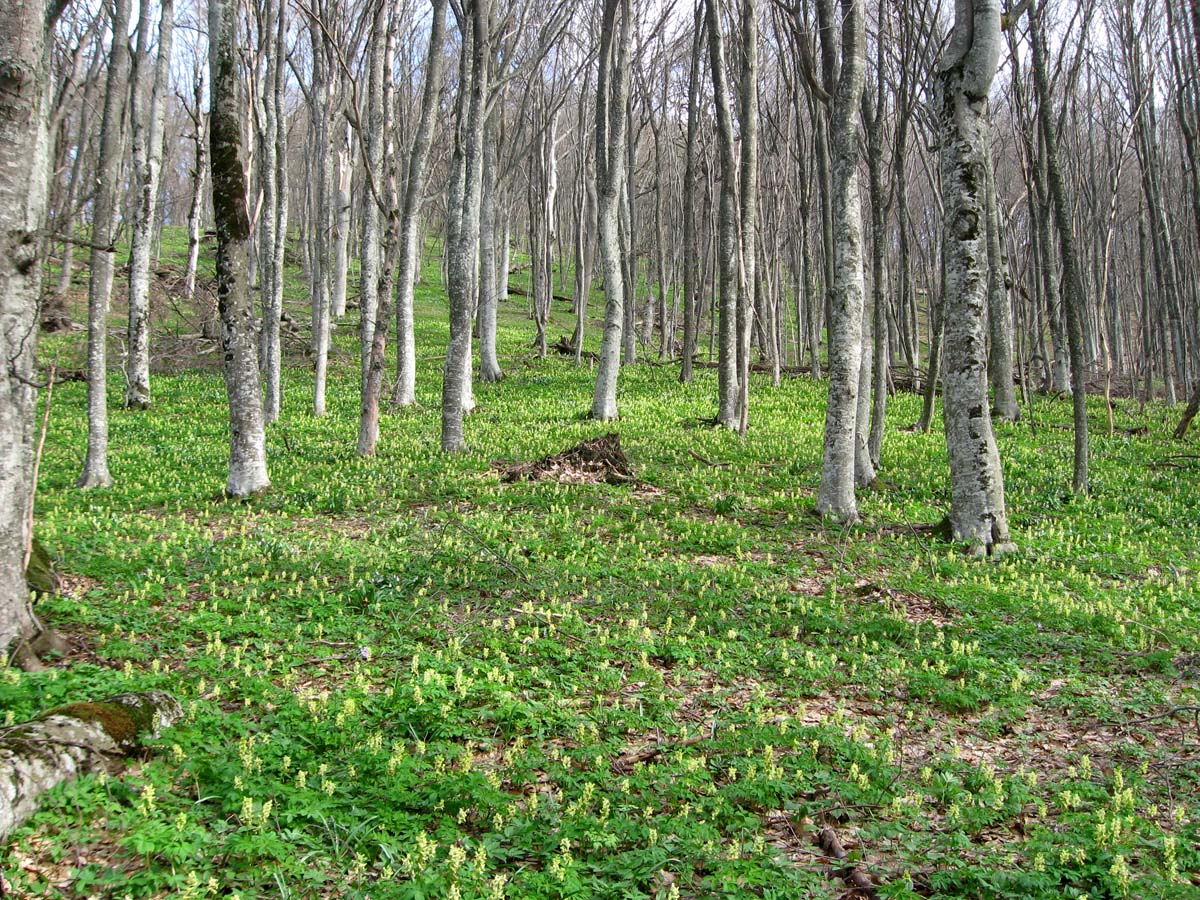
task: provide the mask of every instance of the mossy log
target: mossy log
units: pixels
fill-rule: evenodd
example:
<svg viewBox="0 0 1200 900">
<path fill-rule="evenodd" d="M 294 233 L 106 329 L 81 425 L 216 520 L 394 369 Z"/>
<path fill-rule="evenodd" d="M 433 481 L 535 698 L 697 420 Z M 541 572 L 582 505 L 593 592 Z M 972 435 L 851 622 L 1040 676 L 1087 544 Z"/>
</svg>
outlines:
<svg viewBox="0 0 1200 900">
<path fill-rule="evenodd" d="M 182 716 L 182 706 L 173 696 L 160 691 L 121 694 L 101 701 L 73 703 L 50 710 L 33 720 L 0 730 L 0 840 L 36 811 L 41 795 L 60 784 L 91 772 L 112 767 L 120 757 L 129 754 L 142 740 L 155 736 Z"/>
</svg>

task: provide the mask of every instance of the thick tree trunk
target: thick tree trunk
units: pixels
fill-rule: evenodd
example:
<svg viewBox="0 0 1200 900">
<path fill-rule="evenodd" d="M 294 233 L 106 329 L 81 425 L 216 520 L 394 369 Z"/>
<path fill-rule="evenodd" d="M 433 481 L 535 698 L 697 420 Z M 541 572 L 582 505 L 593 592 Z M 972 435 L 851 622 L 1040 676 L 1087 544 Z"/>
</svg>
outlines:
<svg viewBox="0 0 1200 900">
<path fill-rule="evenodd" d="M 149 274 L 152 245 L 157 213 L 165 115 L 165 92 L 168 86 L 174 19 L 173 0 L 161 0 L 158 48 L 150 92 L 149 106 L 143 119 L 137 74 L 133 78 L 131 119 L 133 126 L 132 150 L 134 179 L 137 190 L 130 262 L 128 316 L 128 340 L 124 402 L 125 408 L 144 409 L 150 405 L 150 311 Z M 141 0 L 136 73 L 149 61 L 150 0 Z"/>
<path fill-rule="evenodd" d="M 40 797 L 55 786 L 95 771 L 108 770 L 116 757 L 129 754 L 145 739 L 155 737 L 182 717 L 182 708 L 174 696 L 158 691 L 118 695 L 101 701 L 73 703 L 53 709 L 31 721 L 0 730 L 0 842 L 36 811 Z"/>
<path fill-rule="evenodd" d="M 626 106 L 630 85 L 629 61 L 632 27 L 631 0 L 604 0 L 602 18 L 596 117 L 596 166 L 599 246 L 606 299 L 603 336 L 591 412 L 592 419 L 611 421 L 618 417 L 616 390 L 620 364 L 627 287 L 625 283 L 619 236 L 619 210 L 626 180 Z"/>
<path fill-rule="evenodd" d="M 865 76 L 865 15 L 861 0 L 842 0 L 842 60 L 831 112 L 832 136 L 832 196 L 834 277 L 830 294 L 829 344 L 829 386 L 821 482 L 817 499 L 817 511 L 845 523 L 858 518 L 855 490 L 858 449 L 858 398 L 862 348 L 862 328 L 864 292 L 861 207 L 858 188 L 858 123 Z"/>
<path fill-rule="evenodd" d="M 987 344 L 984 326 L 987 286 L 986 168 L 984 158 L 987 95 L 998 64 L 1001 37 L 999 0 L 958 0 L 954 29 L 940 69 L 943 138 L 941 167 L 945 204 L 946 263 L 944 417 L 951 472 L 952 501 L 949 518 L 953 539 L 968 542 L 976 552 L 989 554 L 1010 550 L 1002 471 L 991 425 L 986 378 Z"/>
<path fill-rule="evenodd" d="M 243 498 L 266 490 L 269 486 L 253 311 L 248 280 L 248 261 L 250 226 L 246 205 L 246 183 L 241 155 L 243 115 L 239 81 L 236 7 L 229 5 L 229 0 L 210 0 L 209 10 L 211 107 L 210 148 L 213 202 L 217 236 L 217 298 L 222 327 L 221 339 L 230 422 L 230 463 L 226 489 L 228 496 Z"/>
<path fill-rule="evenodd" d="M 0 323 L 0 351 L 6 363 L 0 371 L 0 659 L 35 636 L 39 627 L 32 611 L 25 576 L 34 489 L 34 442 L 37 375 L 35 365 L 38 336 L 38 308 L 44 272 L 39 264 L 47 206 L 47 184 L 50 166 L 47 127 L 46 86 L 48 74 L 47 43 L 52 26 L 45 3 L 0 4 Z M 28 654 L 22 654 L 28 665 L 34 662 Z"/>
<path fill-rule="evenodd" d="M 114 241 L 119 213 L 118 192 L 120 188 L 123 144 L 123 115 L 128 86 L 130 61 L 127 38 L 130 15 L 130 0 L 116 0 L 112 20 L 112 42 L 103 111 L 96 173 L 89 289 L 88 359 L 88 432 L 86 458 L 76 485 L 81 488 L 107 487 L 113 484 L 108 465 L 107 354 L 107 317 L 113 281 L 115 250 L 109 249 Z"/>
</svg>

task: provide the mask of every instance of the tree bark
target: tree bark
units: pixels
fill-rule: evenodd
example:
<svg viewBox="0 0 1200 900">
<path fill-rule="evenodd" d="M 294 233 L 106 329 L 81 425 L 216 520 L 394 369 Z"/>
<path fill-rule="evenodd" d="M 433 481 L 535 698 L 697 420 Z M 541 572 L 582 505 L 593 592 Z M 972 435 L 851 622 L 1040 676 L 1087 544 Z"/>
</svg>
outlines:
<svg viewBox="0 0 1200 900">
<path fill-rule="evenodd" d="M 157 217 L 165 115 L 165 92 L 168 88 L 174 19 L 173 0 L 161 0 L 158 48 L 150 89 L 149 104 L 144 116 L 141 109 L 138 72 L 149 62 L 150 0 L 140 0 L 138 51 L 131 92 L 133 133 L 132 150 L 134 177 L 137 190 L 130 262 L 128 314 L 128 340 L 124 402 L 125 408 L 144 409 L 150 406 L 150 320 L 149 269 L 155 224 Z"/>
<path fill-rule="evenodd" d="M 489 72 L 488 0 L 470 0 L 464 6 L 464 36 L 462 51 L 466 77 L 460 80 L 459 123 L 454 156 L 459 158 L 450 164 L 461 166 L 462 192 L 452 190 L 448 211 L 454 226 L 448 239 L 447 283 L 450 305 L 450 334 L 444 370 L 441 417 L 442 423 L 441 448 L 443 452 L 459 452 L 466 448 L 463 426 L 464 411 L 470 407 L 471 324 L 474 311 L 475 275 L 478 271 L 478 253 L 483 152 Z"/>
<path fill-rule="evenodd" d="M 1005 504 L 1003 477 L 990 419 L 986 375 L 987 345 L 984 325 L 987 285 L 985 140 L 987 97 L 1000 57 L 1000 0 L 957 0 L 954 28 L 940 67 L 939 83 L 943 133 L 941 167 L 945 204 L 946 257 L 944 419 L 950 461 L 952 498 L 949 521 L 953 538 L 970 544 L 974 552 L 991 554 L 1011 549 Z"/>
<path fill-rule="evenodd" d="M 85 489 L 111 486 L 112 480 L 108 465 L 107 350 L 107 322 L 114 272 L 115 249 L 110 249 L 115 239 L 119 212 L 118 196 L 123 146 L 123 112 L 128 88 L 130 60 L 127 40 L 131 0 L 115 0 L 112 21 L 112 40 L 103 111 L 95 182 L 96 190 L 93 211 L 92 249 L 90 259 L 88 345 L 88 431 L 86 455 L 77 486 Z"/>
<path fill-rule="evenodd" d="M 45 93 L 48 75 L 47 45 L 54 25 L 47 3 L 0 4 L 0 323 L 0 350 L 6 363 L 0 371 L 0 660 L 12 649 L 26 646 L 40 628 L 32 610 L 25 575 L 25 556 L 31 540 L 30 527 L 34 489 L 34 446 L 37 372 L 35 366 L 38 337 L 38 311 L 43 275 L 40 259 L 46 217 L 49 168 L 48 112 Z M 15 654 L 30 666 L 35 662 L 29 653 Z"/>
<path fill-rule="evenodd" d="M 210 140 L 212 192 L 217 238 L 217 296 L 220 319 L 224 375 L 228 399 L 230 428 L 230 464 L 225 493 L 241 499 L 265 491 L 269 486 L 254 319 L 248 280 L 250 225 L 246 205 L 246 184 L 241 154 L 244 122 L 238 67 L 238 9 L 226 0 L 210 0 L 209 10 L 211 107 Z"/>
<path fill-rule="evenodd" d="M 397 327 L 397 379 L 391 400 L 394 407 L 413 405 L 416 401 L 416 354 L 413 309 L 413 295 L 419 264 L 418 246 L 422 233 L 419 220 L 423 199 L 438 98 L 441 91 L 446 0 L 434 0 L 429 52 L 419 117 L 409 154 L 400 222 L 400 253 L 396 305 Z"/>
<path fill-rule="evenodd" d="M 145 738 L 152 738 L 182 718 L 182 707 L 173 696 L 159 691 L 122 694 L 96 702 L 73 703 L 50 710 L 31 721 L 0 730 L 0 842 L 36 811 L 40 797 L 56 786 L 95 771 L 109 769 L 117 757 L 130 754 Z"/>
<path fill-rule="evenodd" d="M 631 0 L 603 0 L 596 112 L 596 163 L 599 245 L 605 293 L 605 323 L 591 413 L 592 418 L 610 422 L 618 417 L 616 390 L 619 371 L 627 287 L 623 270 L 619 234 L 619 212 L 626 179 L 626 130 L 628 123 L 626 112 L 630 80 L 629 66 L 632 26 Z"/>
<path fill-rule="evenodd" d="M 832 198 L 834 277 L 830 294 L 829 345 L 829 385 L 821 482 L 817 499 L 817 512 L 846 523 L 859 518 L 855 494 L 858 433 L 858 398 L 862 348 L 862 326 L 864 299 L 861 208 L 858 189 L 858 128 L 861 98 L 865 77 L 865 16 L 862 0 L 841 0 L 842 17 L 841 64 L 831 111 Z"/>
</svg>

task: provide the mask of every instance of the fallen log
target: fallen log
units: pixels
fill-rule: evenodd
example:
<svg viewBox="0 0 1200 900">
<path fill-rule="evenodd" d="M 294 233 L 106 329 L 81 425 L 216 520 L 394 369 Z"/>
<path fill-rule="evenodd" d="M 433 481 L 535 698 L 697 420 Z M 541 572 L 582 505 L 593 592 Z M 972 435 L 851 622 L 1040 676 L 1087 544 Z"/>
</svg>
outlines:
<svg viewBox="0 0 1200 900">
<path fill-rule="evenodd" d="M 60 784 L 101 769 L 115 770 L 119 757 L 127 755 L 145 739 L 154 737 L 181 718 L 183 708 L 173 696 L 161 691 L 122 694 L 99 701 L 72 703 L 49 710 L 31 721 L 0 729 L 0 841 L 35 812 L 41 795 Z"/>
</svg>

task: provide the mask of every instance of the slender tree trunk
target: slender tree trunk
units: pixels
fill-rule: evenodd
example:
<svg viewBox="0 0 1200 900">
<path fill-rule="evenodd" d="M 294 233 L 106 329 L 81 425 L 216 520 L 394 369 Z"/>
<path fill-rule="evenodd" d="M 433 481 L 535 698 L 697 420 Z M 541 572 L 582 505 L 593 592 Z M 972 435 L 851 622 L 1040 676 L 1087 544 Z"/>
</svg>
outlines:
<svg viewBox="0 0 1200 900">
<path fill-rule="evenodd" d="M 497 138 L 497 113 L 493 112 L 488 118 L 483 148 L 483 165 L 481 194 L 478 323 L 479 330 L 480 376 L 485 382 L 494 383 L 503 377 L 496 350 L 497 328 L 496 218 L 497 214 L 496 194 L 498 187 L 496 142 Z"/>
<path fill-rule="evenodd" d="M 265 491 L 269 486 L 253 311 L 248 278 L 250 227 L 246 204 L 246 185 L 241 155 L 243 115 L 238 67 L 237 8 L 224 0 L 209 0 L 210 69 L 211 95 L 210 152 L 212 163 L 212 191 L 217 237 L 217 298 L 222 327 L 221 338 L 230 422 L 230 463 L 226 489 L 228 496 L 243 498 Z"/>
<path fill-rule="evenodd" d="M 262 296 L 263 319 L 261 341 L 261 366 L 265 381 L 264 420 L 268 424 L 278 420 L 282 405 L 281 373 L 282 353 L 280 335 L 284 280 L 284 270 L 288 215 L 288 131 L 285 116 L 286 78 L 287 0 L 277 0 L 278 4 L 274 19 L 276 28 L 273 54 L 269 65 L 271 76 L 269 107 L 272 111 L 274 148 L 270 155 L 276 168 L 272 180 L 275 200 L 269 210 L 274 216 L 274 225 L 271 230 L 272 244 L 262 252 L 269 253 L 270 290 Z"/>
<path fill-rule="evenodd" d="M 1084 287 L 1075 248 L 1074 222 L 1059 159 L 1056 127 L 1051 107 L 1039 12 L 1041 0 L 1033 0 L 1029 7 L 1030 29 L 1035 83 L 1050 192 L 1058 231 L 1060 255 L 1064 271 L 1067 331 L 1071 368 L 1074 422 L 1074 461 L 1073 488 L 1076 493 L 1085 494 L 1088 490 L 1088 459 L 1089 447 L 1086 399 L 1086 369 L 1083 326 Z"/>
<path fill-rule="evenodd" d="M 739 315 L 739 261 L 737 180 L 738 170 L 735 154 L 735 141 L 726 75 L 724 43 L 716 0 L 705 0 L 706 18 L 706 32 L 709 48 L 709 64 L 712 77 L 717 115 L 718 143 L 720 156 L 719 243 L 717 264 L 719 268 L 718 407 L 716 423 L 737 431 L 741 424 L 738 350 L 740 345 Z"/>
<path fill-rule="evenodd" d="M 194 299 L 195 293 L 204 206 L 205 185 L 209 167 L 207 157 L 208 150 L 207 117 L 201 108 L 202 98 L 206 94 L 207 68 L 203 67 L 197 74 L 194 95 L 196 113 L 193 118 L 194 166 L 192 173 L 192 193 L 188 216 L 188 253 L 185 277 L 184 295 L 190 300 Z"/>
<path fill-rule="evenodd" d="M 748 427 L 751 337 L 754 320 L 754 294 L 757 282 L 758 156 L 758 117 L 759 113 L 757 0 L 742 0 L 741 22 L 742 66 L 739 115 L 741 160 L 740 179 L 740 295 L 737 304 L 738 342 L 738 432 L 744 436 Z"/>
<path fill-rule="evenodd" d="M 596 167 L 599 245 L 605 293 L 605 323 L 591 413 L 594 420 L 611 421 L 618 417 L 616 390 L 619 371 L 627 287 L 623 270 L 619 236 L 619 209 L 625 186 L 627 103 L 630 83 L 629 62 L 632 28 L 631 0 L 603 0 L 596 112 Z"/>
<path fill-rule="evenodd" d="M 688 106 L 683 189 L 683 336 L 680 381 L 689 384 L 693 378 L 693 365 L 696 352 L 700 317 L 699 246 L 696 217 L 697 195 L 696 177 L 698 136 L 701 53 L 705 38 L 702 5 L 697 3 L 695 7 L 688 92 Z"/>
<path fill-rule="evenodd" d="M 1013 372 L 1013 334 L 1012 313 L 1008 287 L 1008 275 L 1003 244 L 1003 226 L 998 200 L 990 138 L 984 146 L 984 161 L 986 168 L 986 196 L 988 275 L 988 320 L 990 343 L 988 371 L 993 393 L 993 409 L 999 418 L 1014 422 L 1020 420 L 1020 408 L 1017 401 Z"/>
<path fill-rule="evenodd" d="M 165 113 L 164 93 L 168 86 L 174 20 L 173 0 L 161 0 L 157 58 L 150 92 L 149 107 L 143 119 L 139 101 L 138 79 L 135 75 L 131 93 L 134 101 L 131 117 L 133 125 L 133 165 L 137 199 L 132 235 L 129 283 L 128 346 L 124 403 L 126 408 L 144 409 L 150 405 L 150 320 L 149 272 L 152 242 L 157 214 Z M 139 25 L 138 72 L 149 56 L 150 1 L 142 0 Z"/>
<path fill-rule="evenodd" d="M 939 82 L 943 133 L 941 167 L 945 204 L 946 277 L 944 422 L 950 461 L 952 498 L 949 520 L 953 539 L 968 542 L 977 553 L 1007 552 L 1011 544 L 1005 507 L 1003 477 L 989 413 L 986 373 L 987 347 L 984 320 L 987 295 L 986 174 L 985 152 L 987 95 L 999 61 L 1001 37 L 999 0 L 958 0 L 954 28 L 940 67 Z"/>
<path fill-rule="evenodd" d="M 397 325 L 397 379 L 391 400 L 394 407 L 413 405 L 416 401 L 416 354 L 413 309 L 413 292 L 419 272 L 418 245 L 422 234 L 420 218 L 438 98 L 441 91 L 446 0 L 434 0 L 429 53 L 419 117 L 408 160 L 400 222 L 400 252 L 396 303 Z"/>
<path fill-rule="evenodd" d="M 96 174 L 89 290 L 88 361 L 88 425 L 87 452 L 77 486 L 81 488 L 107 487 L 112 484 L 108 463 L 107 353 L 107 318 L 113 281 L 115 248 L 111 249 L 116 237 L 119 208 L 118 196 L 123 148 L 123 112 L 128 90 L 130 60 L 127 40 L 131 0 L 115 0 L 112 22 L 112 42 L 102 118 Z"/>
<path fill-rule="evenodd" d="M 364 222 L 364 272 L 370 242 L 375 244 L 371 275 L 376 279 L 369 285 L 364 274 L 362 312 L 366 313 L 368 295 L 372 304 L 371 329 L 363 328 L 363 337 L 369 348 L 362 385 L 357 453 L 363 456 L 374 455 L 379 437 L 380 401 L 386 365 L 387 339 L 401 238 L 400 214 L 397 183 L 398 163 L 393 142 L 386 138 L 393 127 L 394 91 L 392 75 L 401 16 L 382 3 L 375 15 L 372 30 L 371 64 L 372 80 L 369 90 L 370 130 L 367 155 L 373 166 L 373 178 L 379 195 L 371 200 L 374 209 L 374 222 Z M 437 42 L 434 46 L 440 50 L 445 4 L 435 6 L 432 36 Z M 379 247 L 380 214 L 384 223 L 383 246 Z M 375 230 L 376 235 L 372 242 L 367 241 L 367 224 Z"/>
<path fill-rule="evenodd" d="M 488 0 L 469 0 L 464 5 L 464 29 L 470 25 L 470 38 L 464 35 L 463 48 L 465 78 L 460 78 L 459 125 L 454 156 L 461 158 L 462 180 L 461 201 L 448 204 L 448 214 L 456 220 L 452 242 L 448 241 L 447 285 L 450 303 L 450 336 L 444 368 L 441 447 L 444 452 L 459 452 L 466 448 L 463 427 L 464 411 L 470 403 L 470 361 L 471 326 L 474 310 L 475 276 L 478 271 L 478 254 L 483 153 L 489 73 L 488 54 Z"/>
</svg>

